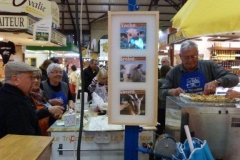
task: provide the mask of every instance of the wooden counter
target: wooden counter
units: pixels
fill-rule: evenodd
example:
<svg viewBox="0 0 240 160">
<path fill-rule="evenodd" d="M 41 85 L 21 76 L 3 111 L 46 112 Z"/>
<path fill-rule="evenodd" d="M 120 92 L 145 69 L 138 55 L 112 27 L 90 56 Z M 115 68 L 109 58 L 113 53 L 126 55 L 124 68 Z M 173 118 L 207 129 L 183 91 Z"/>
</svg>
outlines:
<svg viewBox="0 0 240 160">
<path fill-rule="evenodd" d="M 53 140 L 53 137 L 41 136 L 32 136 L 18 135 L 14 135 L 8 134 L 10 135 L 7 135 L 1 139 L 0 140 L 0 159 L 3 160 L 30 160 L 49 160 L 51 156 L 51 146 L 50 146 Z"/>
</svg>

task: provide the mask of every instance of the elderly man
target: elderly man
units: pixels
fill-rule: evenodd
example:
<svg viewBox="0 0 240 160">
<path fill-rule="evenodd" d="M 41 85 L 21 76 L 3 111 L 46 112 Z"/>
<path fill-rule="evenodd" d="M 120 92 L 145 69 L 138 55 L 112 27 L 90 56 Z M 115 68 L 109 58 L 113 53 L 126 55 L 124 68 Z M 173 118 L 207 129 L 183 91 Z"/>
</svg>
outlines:
<svg viewBox="0 0 240 160">
<path fill-rule="evenodd" d="M 162 66 L 167 65 L 171 66 L 171 62 L 169 57 L 162 57 L 161 62 L 161 64 Z"/>
<path fill-rule="evenodd" d="M 180 56 L 182 63 L 172 68 L 167 74 L 165 83 L 159 88 L 161 98 L 164 99 L 168 96 L 179 96 L 180 93 L 198 93 L 211 94 L 215 93 L 217 86 L 228 87 L 232 87 L 237 85 L 239 81 L 238 76 L 232 73 L 225 69 L 221 66 L 214 62 L 209 60 L 198 60 L 198 49 L 197 44 L 191 41 L 186 41 L 181 44 L 180 52 Z"/>
<path fill-rule="evenodd" d="M 93 99 L 91 98 L 91 94 L 89 90 L 88 91 L 88 87 L 91 83 L 94 77 L 97 75 L 99 70 L 98 65 L 98 61 L 95 59 L 91 59 L 90 62 L 89 66 L 83 70 L 84 86 L 83 85 L 84 92 L 88 92 L 88 100 L 89 100 Z"/>
<path fill-rule="evenodd" d="M 0 91 L 0 138 L 1 138 L 8 134 L 32 135 L 42 135 L 38 123 L 38 119 L 37 115 L 31 105 L 30 99 L 29 99 L 28 95 L 31 89 L 33 82 L 33 72 L 39 70 L 36 68 L 34 68 L 24 63 L 20 62 L 8 62 L 5 67 L 5 82 L 3 86 Z"/>
<path fill-rule="evenodd" d="M 180 52 L 180 56 L 182 63 L 172 68 L 167 74 L 165 80 L 163 84 L 159 89 L 159 97 L 163 108 L 159 109 L 161 114 L 165 115 L 166 96 L 179 96 L 180 93 L 198 93 L 211 94 L 215 93 L 217 86 L 228 87 L 232 87 L 238 84 L 239 81 L 238 76 L 232 73 L 225 69 L 221 66 L 214 62 L 209 60 L 198 60 L 198 49 L 197 44 L 191 41 L 186 41 L 181 44 Z M 165 124 L 165 119 L 159 122 L 162 124 L 158 129 L 159 132 L 163 132 Z"/>
</svg>

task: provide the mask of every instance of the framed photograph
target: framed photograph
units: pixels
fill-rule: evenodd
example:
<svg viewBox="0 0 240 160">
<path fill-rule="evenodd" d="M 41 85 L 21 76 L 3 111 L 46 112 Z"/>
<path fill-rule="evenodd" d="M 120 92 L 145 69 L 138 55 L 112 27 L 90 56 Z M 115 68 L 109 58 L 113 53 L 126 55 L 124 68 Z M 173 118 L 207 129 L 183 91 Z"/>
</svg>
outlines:
<svg viewBox="0 0 240 160">
<path fill-rule="evenodd" d="M 121 23 L 120 26 L 120 48 L 123 49 L 145 49 L 146 45 L 146 23 L 131 23 L 127 22 L 125 23 Z"/>
<path fill-rule="evenodd" d="M 120 93 L 120 115 L 145 115 L 146 108 L 145 107 L 145 90 L 121 90 Z"/>
<path fill-rule="evenodd" d="M 123 57 L 121 58 L 120 67 L 120 82 L 145 82 L 146 80 L 146 57 Z"/>
<path fill-rule="evenodd" d="M 158 94 L 158 42 L 159 20 L 159 11 L 137 11 L 135 12 L 109 12 L 108 17 L 108 95 L 108 116 L 109 124 L 132 125 L 145 125 L 156 126 L 157 122 Z"/>
</svg>

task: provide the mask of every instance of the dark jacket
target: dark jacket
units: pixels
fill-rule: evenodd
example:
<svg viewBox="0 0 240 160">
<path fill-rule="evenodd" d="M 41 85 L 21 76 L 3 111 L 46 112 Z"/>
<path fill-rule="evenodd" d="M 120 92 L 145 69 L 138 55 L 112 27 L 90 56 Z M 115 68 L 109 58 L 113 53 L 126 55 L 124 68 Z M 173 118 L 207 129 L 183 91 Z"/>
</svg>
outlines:
<svg viewBox="0 0 240 160">
<path fill-rule="evenodd" d="M 39 68 L 41 71 L 42 72 L 41 81 L 47 80 L 48 78 L 47 71 L 40 66 Z"/>
<path fill-rule="evenodd" d="M 63 69 L 63 73 L 62 80 L 63 82 L 67 83 L 68 87 L 69 85 L 69 79 L 66 71 L 64 70 Z"/>
<path fill-rule="evenodd" d="M 88 87 L 91 83 L 93 79 L 98 73 L 99 69 L 97 68 L 95 72 L 93 73 L 91 68 L 89 67 L 91 66 L 88 67 L 83 70 L 84 81 L 84 85 L 83 88 L 84 86 L 84 91 L 87 92 L 89 92 Z"/>
<path fill-rule="evenodd" d="M 30 135 L 41 135 L 41 131 L 39 126 L 38 123 L 38 117 L 34 109 L 31 105 L 31 102 L 29 97 L 25 96 L 21 90 L 16 87 L 9 84 L 5 83 L 3 87 L 0 90 L 0 138 L 1 138 L 8 134 Z"/>
</svg>

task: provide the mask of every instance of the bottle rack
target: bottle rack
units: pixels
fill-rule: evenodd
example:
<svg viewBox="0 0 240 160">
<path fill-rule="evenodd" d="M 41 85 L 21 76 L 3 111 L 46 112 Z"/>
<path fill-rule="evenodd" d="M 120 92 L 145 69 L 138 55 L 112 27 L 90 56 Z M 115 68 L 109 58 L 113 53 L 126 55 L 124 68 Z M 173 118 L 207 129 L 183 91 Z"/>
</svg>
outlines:
<svg viewBox="0 0 240 160">
<path fill-rule="evenodd" d="M 210 47 L 212 48 L 207 48 L 211 50 L 211 60 L 215 61 L 216 62 L 226 68 L 230 68 L 234 66 L 240 66 L 240 48 L 236 48 L 220 47 Z"/>
</svg>

